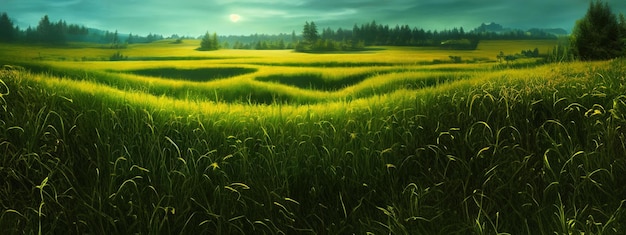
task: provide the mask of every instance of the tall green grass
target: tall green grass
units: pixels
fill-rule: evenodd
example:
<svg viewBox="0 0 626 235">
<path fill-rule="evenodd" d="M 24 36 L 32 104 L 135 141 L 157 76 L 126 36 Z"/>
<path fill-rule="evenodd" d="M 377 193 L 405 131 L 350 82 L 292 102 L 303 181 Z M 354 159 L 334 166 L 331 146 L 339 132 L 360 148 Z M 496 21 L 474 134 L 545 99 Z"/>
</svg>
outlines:
<svg viewBox="0 0 626 235">
<path fill-rule="evenodd" d="M 0 150 L 3 154 L 0 165 L 0 228 L 3 234 L 36 233 L 106 233 L 312 234 L 375 233 L 410 234 L 499 233 L 522 234 L 620 234 L 626 232 L 626 186 L 626 137 L 623 127 L 626 122 L 626 98 L 624 94 L 624 60 L 596 63 L 568 63 L 528 69 L 448 74 L 445 82 L 419 89 L 391 89 L 350 100 L 342 99 L 315 104 L 296 105 L 277 102 L 267 105 L 186 100 L 110 87 L 104 83 L 63 79 L 50 75 L 8 70 L 0 70 Z M 282 94 L 274 84 L 247 81 L 255 89 L 265 86 L 271 94 Z M 391 79 L 408 79 L 410 73 L 383 74 Z M 376 82 L 365 80 L 361 84 L 376 89 Z"/>
</svg>

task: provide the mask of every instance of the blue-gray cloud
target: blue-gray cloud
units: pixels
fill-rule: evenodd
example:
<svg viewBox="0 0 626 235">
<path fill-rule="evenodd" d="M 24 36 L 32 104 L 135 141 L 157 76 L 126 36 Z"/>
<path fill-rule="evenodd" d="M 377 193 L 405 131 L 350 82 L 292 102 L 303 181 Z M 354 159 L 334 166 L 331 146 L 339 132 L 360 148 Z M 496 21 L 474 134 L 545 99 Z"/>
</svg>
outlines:
<svg viewBox="0 0 626 235">
<path fill-rule="evenodd" d="M 336 27 L 350 28 L 354 25 L 372 21 L 393 26 L 406 24 L 428 29 L 440 29 L 456 27 L 471 29 L 484 22 L 496 22 L 509 27 L 523 28 L 538 27 L 559 27 L 570 31 L 576 20 L 583 16 L 589 4 L 589 0 L 399 0 L 210 0 L 57 0 L 1 0 L 0 12 L 7 12 L 21 27 L 36 26 L 41 17 L 46 14 L 54 21 L 62 19 L 70 23 L 78 23 L 86 26 L 137 34 L 158 33 L 168 35 L 173 33 L 196 36 L 206 31 L 217 32 L 221 34 L 281 33 L 299 32 L 304 21 L 315 21 L 319 27 Z M 612 7 L 615 13 L 626 13 L 626 0 L 606 0 Z M 229 14 L 241 14 L 241 20 L 236 23 L 229 21 Z"/>
</svg>

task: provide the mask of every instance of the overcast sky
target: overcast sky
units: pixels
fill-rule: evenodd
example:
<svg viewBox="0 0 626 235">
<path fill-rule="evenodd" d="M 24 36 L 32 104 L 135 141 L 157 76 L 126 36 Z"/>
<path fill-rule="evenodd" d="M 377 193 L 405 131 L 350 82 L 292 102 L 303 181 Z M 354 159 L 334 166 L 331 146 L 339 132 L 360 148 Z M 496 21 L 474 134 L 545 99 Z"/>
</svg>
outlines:
<svg viewBox="0 0 626 235">
<path fill-rule="evenodd" d="M 293 29 L 299 34 L 305 21 L 313 21 L 321 28 L 331 27 L 335 29 L 339 27 L 351 29 L 354 24 L 360 24 L 373 21 L 394 26 L 398 24 L 427 29 L 450 29 L 454 27 L 463 27 L 468 31 L 484 23 L 496 22 L 506 27 L 527 29 L 532 27 L 549 28 L 561 28 L 571 31 L 576 20 L 583 17 L 589 5 L 589 0 L 0 0 L 0 12 L 5 12 L 22 28 L 30 26 L 35 27 L 43 15 L 47 14 L 52 21 L 64 20 L 69 23 L 74 23 L 100 29 L 145 35 L 149 33 L 156 33 L 168 36 L 175 33 L 181 35 L 198 36 L 207 31 L 216 32 L 221 35 L 248 35 L 254 33 L 291 33 Z M 611 6 L 615 14 L 626 13 L 626 0 L 604 0 Z M 235 22 L 229 17 L 235 13 L 241 17 Z"/>
</svg>

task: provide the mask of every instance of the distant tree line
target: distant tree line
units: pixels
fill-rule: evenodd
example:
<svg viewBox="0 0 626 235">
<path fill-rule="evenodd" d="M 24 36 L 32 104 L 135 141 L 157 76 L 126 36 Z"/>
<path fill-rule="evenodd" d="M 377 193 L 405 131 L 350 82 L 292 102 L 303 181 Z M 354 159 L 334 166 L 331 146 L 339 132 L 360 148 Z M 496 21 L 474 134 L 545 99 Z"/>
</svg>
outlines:
<svg viewBox="0 0 626 235">
<path fill-rule="evenodd" d="M 505 29 L 496 23 L 484 24 L 469 32 L 464 31 L 463 27 L 446 30 L 426 30 L 406 25 L 391 27 L 373 22 L 355 26 L 351 29 L 339 28 L 333 31 L 330 27 L 320 30 L 315 22 L 305 22 L 301 34 L 296 35 L 295 31 L 290 34 L 269 35 L 265 34 L 255 34 L 247 36 L 222 36 L 218 37 L 224 42 L 223 48 L 264 50 L 269 49 L 295 49 L 299 51 L 314 51 L 362 50 L 365 46 L 433 46 L 445 49 L 475 49 L 479 40 L 505 40 L 542 39 L 556 39 L 556 34 L 540 29 L 521 30 Z M 554 29 L 557 33 L 566 34 L 567 32 Z"/>
<path fill-rule="evenodd" d="M 323 31 L 321 36 L 318 31 L 317 26 L 314 22 L 305 22 L 303 29 L 302 36 L 303 40 L 298 42 L 295 47 L 295 51 L 347 51 L 362 50 L 365 46 L 364 40 L 359 40 L 354 34 L 351 38 L 342 37 L 341 40 L 337 37 L 335 32 L 329 28 Z M 338 30 L 340 36 L 341 35 L 347 36 L 346 32 L 340 28 Z M 356 38 L 358 40 L 352 40 Z"/>
<path fill-rule="evenodd" d="M 5 42 L 26 42 L 39 43 L 62 44 L 68 40 L 78 38 L 88 34 L 88 29 L 83 26 L 72 24 L 68 24 L 64 21 L 60 20 L 57 22 L 51 22 L 48 16 L 46 15 L 40 20 L 38 26 L 34 28 L 29 27 L 22 31 L 18 26 L 14 26 L 12 21 L 6 13 L 2 13 L 0 16 L 0 41 Z"/>
<path fill-rule="evenodd" d="M 166 39 L 160 34 L 154 34 L 150 33 L 146 36 L 134 35 L 131 32 L 126 38 L 125 43 L 129 44 L 140 43 L 150 43 L 156 41 Z M 108 41 L 110 40 L 106 40 L 104 41 Z M 107 33 L 109 33 L 108 30 Z M 176 38 L 179 39 L 181 38 Z"/>
<path fill-rule="evenodd" d="M 476 35 L 482 40 L 517 40 L 532 39 L 530 40 L 539 39 L 552 39 L 556 38 L 556 35 L 566 35 L 567 31 L 560 29 L 542 29 L 534 28 L 527 30 L 514 29 L 504 28 L 503 26 L 493 22 L 489 24 L 482 23 L 479 27 L 472 30 L 471 33 Z"/>
<path fill-rule="evenodd" d="M 314 22 L 305 22 L 302 34 L 303 40 L 297 44 L 296 50 L 305 51 L 309 50 L 318 51 L 349 50 L 356 50 L 361 49 L 366 46 L 432 46 L 444 49 L 464 49 L 471 50 L 476 48 L 480 40 L 498 40 L 505 39 L 509 40 L 534 39 L 557 39 L 556 35 L 537 29 L 533 29 L 528 31 L 518 30 L 506 30 L 494 31 L 487 29 L 485 24 L 467 33 L 463 27 L 443 30 L 427 30 L 406 25 L 392 27 L 372 21 L 371 23 L 362 24 L 359 26 L 355 24 L 352 30 L 339 28 L 336 30 L 329 28 L 322 29 L 320 34 Z"/>
<path fill-rule="evenodd" d="M 122 47 L 126 44 L 139 43 L 148 43 L 165 38 L 161 35 L 155 34 L 150 34 L 146 36 L 132 35 L 134 34 L 122 35 L 118 34 L 117 31 L 113 32 L 93 29 L 89 29 L 84 26 L 73 24 L 69 24 L 62 20 L 56 22 L 52 22 L 47 15 L 43 16 L 36 27 L 29 27 L 23 30 L 14 24 L 6 12 L 0 15 L 0 42 L 38 43 L 63 45 L 69 42 L 89 42 L 106 44 L 110 44 L 110 48 L 118 48 Z"/>
<path fill-rule="evenodd" d="M 227 36 L 219 36 L 219 40 L 223 42 L 222 45 L 223 48 L 242 49 L 270 50 L 294 49 L 296 43 L 301 39 L 301 35 L 296 35 L 295 30 L 291 34 L 281 33 L 276 35 L 260 34 L 255 34 L 244 36 L 237 36 L 233 35 Z"/>
</svg>

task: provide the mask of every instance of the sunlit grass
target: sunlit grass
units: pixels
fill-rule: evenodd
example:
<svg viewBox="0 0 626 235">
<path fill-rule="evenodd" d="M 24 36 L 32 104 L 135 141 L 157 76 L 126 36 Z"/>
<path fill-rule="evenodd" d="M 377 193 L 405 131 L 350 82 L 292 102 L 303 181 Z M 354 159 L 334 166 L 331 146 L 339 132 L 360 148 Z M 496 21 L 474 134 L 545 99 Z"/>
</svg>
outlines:
<svg viewBox="0 0 626 235">
<path fill-rule="evenodd" d="M 394 72 L 388 68 L 351 68 L 345 69 L 333 68 L 327 71 L 330 80 L 366 72 L 373 74 L 355 85 L 332 91 L 320 91 L 295 87 L 268 82 L 256 81 L 250 78 L 263 74 L 282 74 L 297 73 L 298 69 L 287 67 L 268 68 L 270 71 L 262 71 L 249 75 L 245 75 L 235 78 L 199 83 L 178 80 L 149 78 L 130 74 L 118 74 L 116 79 L 128 82 L 125 86 L 114 88 L 107 84 L 115 81 L 98 83 L 98 79 L 92 80 L 75 80 L 46 75 L 33 76 L 35 81 L 49 85 L 54 90 L 67 90 L 70 94 L 75 92 L 91 94 L 96 97 L 106 97 L 119 103 L 137 103 L 153 106 L 158 109 L 169 107 L 190 112 L 222 114 L 223 110 L 235 111 L 235 116 L 242 115 L 235 110 L 244 110 L 252 116 L 262 116 L 267 113 L 275 113 L 272 109 L 301 108 L 297 99 L 303 100 L 306 108 L 317 112 L 340 113 L 342 109 L 362 109 L 377 100 L 385 100 L 381 103 L 398 103 L 391 100 L 403 100 L 407 97 L 415 98 L 417 94 L 430 94 L 426 96 L 436 96 L 444 91 L 458 91 L 493 84 L 516 84 L 528 82 L 529 78 L 539 79 L 545 83 L 563 82 L 557 76 L 561 73 L 583 75 L 588 68 L 606 69 L 607 65 L 599 63 L 580 63 L 576 64 L 568 64 L 566 68 L 546 65 L 530 69 L 518 70 L 486 71 L 482 70 L 462 72 L 445 72 L 425 70 L 409 70 Z M 246 100 L 248 93 L 266 93 L 268 101 L 275 99 L 288 103 L 279 106 L 269 105 L 254 105 L 249 109 L 250 103 Z M 174 97 L 167 94 L 184 91 L 188 94 L 204 94 L 205 99 L 194 99 L 194 96 L 184 97 Z M 223 97 L 230 93 L 241 95 L 236 102 L 232 102 L 237 96 Z M 281 96 L 295 101 L 279 100 Z M 307 100 L 317 100 L 313 103 L 305 102 Z M 310 67 L 308 71 L 317 71 Z M 571 82 L 573 78 L 565 77 Z M 213 100 L 216 94 L 218 100 Z"/>
<path fill-rule="evenodd" d="M 228 61 L 233 63 L 280 64 L 308 66 L 317 64 L 348 63 L 357 66 L 361 64 L 385 64 L 389 65 L 404 64 L 419 64 L 431 62 L 435 60 L 448 60 L 450 55 L 461 56 L 464 60 L 483 59 L 495 60 L 495 56 L 501 51 L 507 54 L 514 54 L 524 50 L 538 48 L 541 54 L 547 54 L 558 42 L 553 40 L 492 41 L 486 40 L 481 42 L 476 50 L 440 50 L 435 48 L 405 47 L 380 47 L 385 53 L 379 50 L 342 54 L 316 54 L 296 53 L 290 50 L 233 50 L 229 49 L 213 51 L 199 51 L 195 50 L 199 45 L 199 40 L 188 39 L 179 44 L 172 43 L 174 40 L 164 40 L 146 44 L 131 44 L 124 48 L 111 48 L 104 44 L 71 43 L 67 46 L 49 47 L 44 45 L 40 46 L 7 44 L 0 44 L 0 48 L 4 56 L 20 60 L 90 61 L 105 61 L 116 52 L 120 52 L 131 60 L 144 60 L 152 58 L 156 59 L 161 58 L 166 60 L 189 59 L 209 59 L 221 62 Z"/>
<path fill-rule="evenodd" d="M 59 61 L 53 56 L 14 62 L 25 67 L 0 68 L 0 178 L 4 179 L 0 192 L 0 233 L 82 233 L 271 234 L 502 234 L 620 234 L 626 231 L 626 188 L 620 183 L 626 181 L 626 138 L 623 127 L 626 122 L 625 60 L 540 65 L 528 61 L 512 70 L 495 62 L 431 63 L 454 53 L 464 57 L 496 55 L 499 46 L 482 51 L 436 51 L 393 48 L 361 54 L 303 54 L 286 51 L 256 51 L 178 52 L 173 49 L 196 47 L 192 41 L 176 46 L 165 41 L 126 49 L 127 55 L 165 58 L 206 56 L 203 60 L 99 61 Z M 131 70 L 173 68 L 184 70 L 246 68 L 251 72 L 208 81 L 188 81 L 129 74 Z M 299 80 L 302 75 L 315 75 L 320 81 L 345 85 L 326 90 L 262 80 L 270 75 Z M 510 50 L 534 48 L 530 42 L 511 42 Z M 362 75 L 362 81 L 340 83 L 343 79 Z M 57 53 L 55 48 L 43 49 L 43 53 Z"/>
<path fill-rule="evenodd" d="M 446 60 L 449 55 L 467 56 L 472 54 L 478 58 L 486 58 L 485 50 L 469 51 L 446 51 L 424 48 L 412 48 L 388 47 L 384 49 L 352 54 L 312 54 L 296 53 L 287 50 L 269 51 L 239 50 L 223 50 L 207 52 L 192 51 L 193 41 L 189 40 L 183 44 L 173 44 L 167 40 L 151 44 L 134 44 L 123 50 L 126 55 L 133 59 L 133 53 L 143 54 L 143 58 L 157 57 L 168 58 L 205 58 L 200 60 L 190 60 L 106 61 L 71 61 L 45 60 L 41 62 L 25 62 L 44 64 L 49 67 L 43 71 L 57 70 L 54 74 L 76 74 L 68 78 L 93 81 L 113 86 L 119 89 L 139 90 L 154 95 L 189 100 L 221 102 L 266 103 L 280 102 L 308 104 L 330 101 L 351 100 L 385 93 L 400 89 L 419 89 L 445 82 L 471 77 L 473 71 L 490 71 L 495 63 L 440 63 L 432 64 L 433 60 Z M 219 80 L 211 81 L 209 73 L 202 84 L 192 83 L 168 79 L 130 75 L 134 71 L 157 70 L 166 68 L 175 68 L 189 71 L 211 69 L 211 74 L 219 74 L 221 69 L 225 73 L 234 68 L 252 69 L 257 71 L 241 75 L 221 76 Z M 519 41 L 511 44 L 532 46 L 532 43 Z M 550 42 L 539 41 L 540 46 Z M 312 83 L 306 77 L 317 79 Z M 205 57 L 197 57 L 200 52 Z M 495 50 L 487 52 L 497 54 Z M 458 74 L 465 72 L 470 75 Z M 111 49 L 98 49 L 106 51 Z"/>
</svg>

